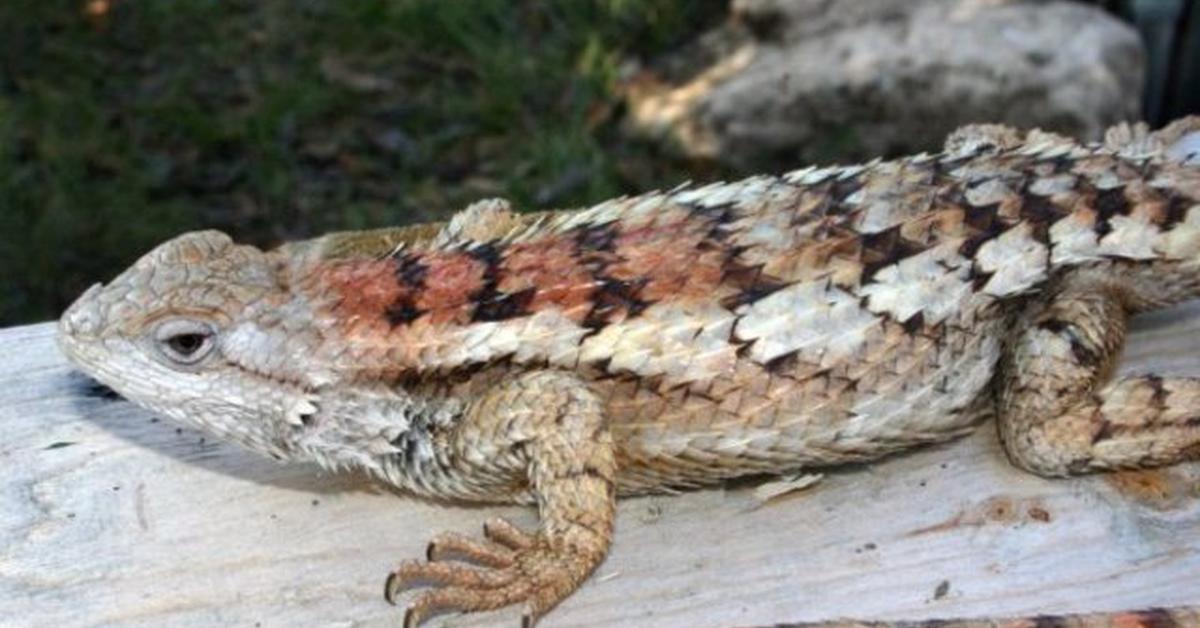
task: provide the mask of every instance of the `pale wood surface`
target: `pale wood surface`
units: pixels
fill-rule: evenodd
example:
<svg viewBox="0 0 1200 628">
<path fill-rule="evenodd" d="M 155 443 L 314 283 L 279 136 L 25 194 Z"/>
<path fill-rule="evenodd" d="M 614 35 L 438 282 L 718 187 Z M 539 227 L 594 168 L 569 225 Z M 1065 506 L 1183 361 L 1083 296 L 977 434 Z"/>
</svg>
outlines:
<svg viewBox="0 0 1200 628">
<path fill-rule="evenodd" d="M 1007 465 L 989 424 L 967 439 L 872 465 L 836 470 L 812 488 L 759 506 L 748 487 L 630 500 L 622 503 L 614 551 L 595 577 L 540 625 L 549 627 L 614 625 L 727 626 L 839 617 L 916 618 L 1102 610 L 1200 603 L 1200 464 L 1159 472 L 1053 481 L 1030 477 Z M 86 379 L 70 370 L 55 348 L 51 324 L 0 330 L 0 624 L 19 626 L 396 626 L 402 613 L 382 601 L 383 576 L 399 558 L 421 556 L 427 537 L 445 528 L 474 534 L 484 517 L 499 513 L 531 526 L 534 516 L 524 509 L 453 507 L 405 499 L 350 476 L 328 476 L 306 466 L 284 466 L 153 418 L 127 402 L 90 396 Z M 1200 374 L 1200 307 L 1193 305 L 1141 320 L 1125 368 Z M 511 610 L 476 617 L 448 616 L 432 625 L 516 625 L 517 611 Z"/>
</svg>

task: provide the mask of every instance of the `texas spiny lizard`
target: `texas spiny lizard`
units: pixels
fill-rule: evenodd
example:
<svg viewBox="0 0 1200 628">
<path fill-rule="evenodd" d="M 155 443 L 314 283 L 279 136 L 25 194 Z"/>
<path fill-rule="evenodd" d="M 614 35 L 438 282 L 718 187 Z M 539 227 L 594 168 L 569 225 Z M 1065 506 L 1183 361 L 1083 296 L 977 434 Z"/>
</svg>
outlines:
<svg viewBox="0 0 1200 628">
<path fill-rule="evenodd" d="M 214 231 L 187 233 L 157 247 L 107 285 L 90 288 L 60 319 L 60 347 L 82 369 L 136 403 L 282 460 L 313 460 L 330 469 L 354 467 L 407 491 L 437 498 L 536 504 L 541 526 L 531 533 L 496 519 L 485 525 L 486 540 L 441 534 L 430 545 L 429 560 L 403 562 L 387 580 L 386 597 L 417 584 L 434 583 L 408 606 L 407 625 L 446 610 L 475 611 L 522 603 L 530 623 L 582 585 L 610 549 L 617 496 L 710 485 L 747 474 L 773 474 L 856 461 L 960 436 L 991 415 L 1013 464 L 1045 476 L 1169 464 L 1200 454 L 1200 379 L 1161 376 L 1111 377 L 1130 315 L 1200 296 L 1200 118 L 1190 118 L 1155 133 L 1124 125 L 1111 130 L 1103 144 L 1085 145 L 1048 133 L 978 125 L 955 132 L 942 153 L 845 167 L 818 168 L 612 200 L 582 210 L 520 214 L 501 201 L 478 202 L 444 224 L 333 234 L 263 252 Z M 1195 621 L 1194 608 L 1123 616 L 1129 621 Z"/>
</svg>

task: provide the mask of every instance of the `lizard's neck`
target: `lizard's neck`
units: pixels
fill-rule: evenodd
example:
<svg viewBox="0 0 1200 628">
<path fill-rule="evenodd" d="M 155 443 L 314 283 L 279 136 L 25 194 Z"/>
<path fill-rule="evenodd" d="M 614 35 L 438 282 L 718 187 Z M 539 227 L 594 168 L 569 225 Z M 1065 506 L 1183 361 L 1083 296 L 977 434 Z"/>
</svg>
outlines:
<svg viewBox="0 0 1200 628">
<path fill-rule="evenodd" d="M 400 475 L 417 476 L 443 464 L 435 456 L 434 440 L 457 422 L 462 414 L 463 402 L 452 398 L 424 398 L 382 384 L 376 387 L 359 388 L 355 387 L 318 393 L 317 412 L 295 431 L 290 444 L 297 458 L 314 461 L 326 469 L 335 470 L 350 468 L 361 469 L 378 478 L 405 488 L 407 483 Z"/>
<path fill-rule="evenodd" d="M 470 469 L 479 464 L 460 454 L 460 449 L 447 441 L 469 408 L 469 398 L 451 395 L 423 396 L 383 384 L 373 388 L 352 388 L 321 396 L 316 404 L 319 409 L 304 426 L 296 428 L 290 444 L 294 459 L 312 461 L 329 470 L 360 469 L 379 480 L 413 494 L 440 499 L 460 499 L 477 502 L 532 502 L 532 496 L 524 485 L 503 478 L 498 482 L 468 481 Z"/>
</svg>

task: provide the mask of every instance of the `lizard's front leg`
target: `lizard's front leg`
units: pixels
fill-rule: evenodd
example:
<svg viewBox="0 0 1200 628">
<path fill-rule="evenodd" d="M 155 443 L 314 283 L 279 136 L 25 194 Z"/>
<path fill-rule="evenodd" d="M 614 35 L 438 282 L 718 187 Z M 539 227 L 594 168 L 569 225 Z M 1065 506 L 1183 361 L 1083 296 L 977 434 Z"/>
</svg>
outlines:
<svg viewBox="0 0 1200 628">
<path fill-rule="evenodd" d="M 612 441 L 599 400 L 586 385 L 568 373 L 539 370 L 495 386 L 473 401 L 459 424 L 441 446 L 472 474 L 512 474 L 515 482 L 526 483 L 539 509 L 540 527 L 536 533 L 526 533 L 502 520 L 489 521 L 484 528 L 486 542 L 455 535 L 440 535 L 430 542 L 427 561 L 406 561 L 388 577 L 385 594 L 390 602 L 399 591 L 420 584 L 436 585 L 416 598 L 406 611 L 405 626 L 414 626 L 434 613 L 451 610 L 468 611 L 489 610 L 523 602 L 526 626 L 574 591 L 605 557 L 611 541 L 615 513 L 616 467 Z M 463 557 L 480 565 L 445 562 L 446 557 Z"/>
</svg>

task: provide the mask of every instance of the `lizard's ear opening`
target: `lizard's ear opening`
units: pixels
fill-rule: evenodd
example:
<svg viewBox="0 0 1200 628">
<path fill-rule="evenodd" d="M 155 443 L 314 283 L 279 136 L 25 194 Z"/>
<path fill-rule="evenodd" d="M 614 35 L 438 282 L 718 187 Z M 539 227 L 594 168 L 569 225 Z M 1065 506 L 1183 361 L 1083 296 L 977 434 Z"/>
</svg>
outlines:
<svg viewBox="0 0 1200 628">
<path fill-rule="evenodd" d="M 203 321 L 192 319 L 177 318 L 164 321 L 155 328 L 153 334 L 153 342 L 157 353 L 169 366 L 195 366 L 212 354 L 215 344 L 216 330 L 212 325 Z"/>
</svg>

